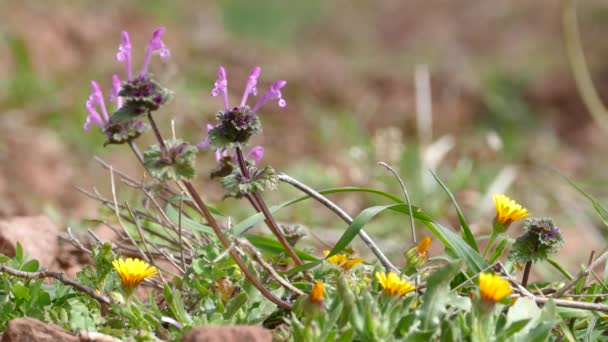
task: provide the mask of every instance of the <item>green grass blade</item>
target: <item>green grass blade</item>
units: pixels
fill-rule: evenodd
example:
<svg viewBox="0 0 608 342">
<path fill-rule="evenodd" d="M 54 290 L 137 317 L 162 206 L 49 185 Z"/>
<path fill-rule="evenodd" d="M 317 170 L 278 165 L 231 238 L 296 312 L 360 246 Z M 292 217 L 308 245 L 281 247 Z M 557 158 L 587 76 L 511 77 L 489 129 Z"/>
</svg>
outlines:
<svg viewBox="0 0 608 342">
<path fill-rule="evenodd" d="M 568 178 L 566 176 L 562 175 L 563 178 L 573 187 L 580 193 L 588 199 L 592 204 L 596 212 L 597 212 L 601 219 L 604 224 L 604 225 L 608 226 L 608 210 L 604 207 L 591 195 L 586 192 L 576 184 Z"/>
<path fill-rule="evenodd" d="M 246 234 L 245 237 L 252 245 L 259 249 L 272 255 L 276 255 L 284 251 L 284 247 L 277 241 L 271 238 L 250 234 Z M 319 261 L 319 259 L 311 255 L 300 250 L 296 249 L 295 251 L 298 256 L 303 260 L 310 261 Z"/>
<path fill-rule="evenodd" d="M 184 215 L 183 214 L 181 218 L 182 222 L 182 227 L 190 230 L 195 231 L 201 232 L 209 234 L 215 234 L 212 228 L 206 225 L 197 222 Z M 179 212 L 172 204 L 168 204 L 165 209 L 168 217 L 172 220 L 175 225 L 178 225 L 179 221 Z"/>
<path fill-rule="evenodd" d="M 430 171 L 435 179 L 448 195 L 452 202 L 455 207 L 461 226 L 461 234 L 465 242 L 467 242 L 475 251 L 480 252 L 474 236 L 471 231 L 457 202 L 454 196 L 444 183 L 440 179 L 436 174 L 436 173 L 431 170 Z"/>
<path fill-rule="evenodd" d="M 398 203 L 405 203 L 404 201 L 397 197 L 382 191 L 367 188 L 345 187 L 340 188 L 333 188 L 320 191 L 318 192 L 322 194 L 327 194 L 351 192 L 362 192 L 375 194 L 392 200 Z M 264 217 L 260 212 L 247 218 L 233 226 L 231 230 L 234 235 L 241 235 L 249 228 L 258 224 L 264 221 Z M 307 195 L 273 206 L 269 208 L 270 213 L 272 214 L 283 208 L 311 198 L 310 196 Z M 414 211 L 415 207 L 412 207 Z"/>
</svg>

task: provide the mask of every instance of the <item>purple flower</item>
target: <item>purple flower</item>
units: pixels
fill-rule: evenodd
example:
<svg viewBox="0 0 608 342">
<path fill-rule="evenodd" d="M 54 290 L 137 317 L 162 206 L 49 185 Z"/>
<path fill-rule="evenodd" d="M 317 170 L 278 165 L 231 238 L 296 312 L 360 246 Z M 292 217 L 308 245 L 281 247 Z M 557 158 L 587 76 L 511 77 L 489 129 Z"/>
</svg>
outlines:
<svg viewBox="0 0 608 342">
<path fill-rule="evenodd" d="M 227 150 L 219 151 L 221 150 L 216 150 L 215 153 L 216 162 L 221 165 L 221 160 L 226 157 L 229 157 L 229 154 Z"/>
<path fill-rule="evenodd" d="M 264 153 L 264 148 L 261 146 L 257 146 L 253 148 L 245 155 L 245 160 L 250 160 L 254 165 L 259 163 L 263 157 Z"/>
<path fill-rule="evenodd" d="M 228 88 L 227 75 L 224 67 L 220 66 L 218 69 L 218 77 L 214 84 L 214 87 L 211 93 L 211 95 L 215 97 L 221 95 L 223 99 L 224 108 L 225 112 L 229 110 L 228 95 Z"/>
<path fill-rule="evenodd" d="M 283 80 L 278 80 L 271 85 L 268 90 L 256 104 L 251 111 L 253 115 L 265 103 L 272 100 L 279 100 L 278 103 L 280 107 L 286 107 L 286 102 L 282 96 L 281 89 L 285 86 L 287 82 Z M 224 67 L 221 65 L 218 69 L 218 76 L 215 82 L 211 95 L 215 97 L 221 95 L 223 99 L 224 111 L 227 112 L 231 109 L 228 99 L 228 84 L 226 71 Z M 245 106 L 249 95 L 257 96 L 257 82 L 261 72 L 261 68 L 257 66 L 252 69 L 241 100 L 240 107 Z"/>
<path fill-rule="evenodd" d="M 257 96 L 257 90 L 256 86 L 257 84 L 257 80 L 259 77 L 261 73 L 261 68 L 257 66 L 255 67 L 254 67 L 248 79 L 241 102 L 240 106 L 244 106 L 246 103 L 249 94 L 253 94 L 253 96 Z"/>
<path fill-rule="evenodd" d="M 92 123 L 101 127 L 109 120 L 109 116 L 106 108 L 104 99 L 103 94 L 97 82 L 91 80 L 91 85 L 92 91 L 87 100 L 85 104 L 85 107 L 89 113 L 86 119 L 83 129 L 88 132 Z M 103 115 L 103 119 L 99 114 L 95 106 L 99 106 Z"/>
<path fill-rule="evenodd" d="M 112 86 L 110 95 L 108 98 L 109 101 L 112 102 L 116 101 L 117 107 L 118 108 L 122 107 L 122 100 L 119 96 L 120 91 L 121 89 L 121 85 L 122 83 L 118 75 L 113 75 L 112 80 Z"/>
<path fill-rule="evenodd" d="M 286 107 L 286 101 L 282 98 L 282 94 L 280 90 L 282 88 L 288 83 L 284 80 L 278 80 L 273 83 L 262 97 L 255 106 L 252 111 L 254 114 L 265 102 L 277 99 L 279 100 L 278 103 L 279 107 Z"/>
<path fill-rule="evenodd" d="M 128 80 L 132 80 L 132 70 L 131 53 L 132 47 L 130 42 L 130 38 L 128 32 L 122 30 L 121 37 L 121 41 L 116 57 L 117 61 L 125 63 L 126 67 Z"/>
<path fill-rule="evenodd" d="M 153 53 L 158 52 L 163 59 L 168 59 L 170 56 L 170 51 L 165 44 L 162 39 L 166 29 L 163 27 L 159 27 L 154 32 L 146 50 L 146 53 L 143 66 L 138 76 L 145 76 L 148 71 L 148 67 Z M 128 32 L 122 30 L 121 37 L 121 42 L 116 57 L 117 61 L 125 63 L 127 72 L 127 80 L 129 81 L 133 79 L 132 64 L 132 53 L 131 55 L 132 48 Z"/>
<path fill-rule="evenodd" d="M 163 27 L 159 27 L 154 31 L 151 39 L 147 48 L 143 66 L 140 72 L 139 77 L 146 75 L 148 67 L 151 57 L 154 52 L 159 52 L 161 58 L 167 60 L 170 56 L 170 50 L 166 46 L 162 40 L 162 36 L 164 35 L 166 29 Z"/>
<path fill-rule="evenodd" d="M 205 149 L 210 147 L 210 138 L 208 134 L 203 141 L 196 145 L 200 149 Z M 209 133 L 215 126 L 211 124 L 207 124 L 206 126 L 207 130 L 207 133 Z"/>
</svg>

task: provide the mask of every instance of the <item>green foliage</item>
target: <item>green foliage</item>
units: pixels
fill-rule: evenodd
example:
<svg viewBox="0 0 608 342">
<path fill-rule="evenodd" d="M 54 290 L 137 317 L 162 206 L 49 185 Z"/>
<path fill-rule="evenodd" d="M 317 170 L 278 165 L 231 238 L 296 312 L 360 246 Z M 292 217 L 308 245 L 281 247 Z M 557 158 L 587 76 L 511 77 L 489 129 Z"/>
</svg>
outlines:
<svg viewBox="0 0 608 342">
<path fill-rule="evenodd" d="M 186 180 L 195 177 L 195 162 L 198 151 L 197 147 L 178 139 L 164 140 L 167 151 L 164 152 L 159 144 L 154 145 L 144 152 L 144 163 L 148 171 L 156 178 L 162 181 L 173 180 Z"/>
<path fill-rule="evenodd" d="M 515 261 L 522 263 L 531 262 L 535 263 L 542 260 L 546 260 L 550 255 L 557 252 L 564 242 L 559 229 L 554 224 L 550 218 L 539 219 L 531 218 L 526 220 L 525 227 L 526 231 L 519 237 L 516 240 L 509 255 L 509 259 Z"/>
<path fill-rule="evenodd" d="M 276 173 L 272 167 L 267 166 L 262 169 L 258 169 L 252 166 L 248 166 L 250 177 L 244 177 L 239 168 L 235 168 L 230 175 L 222 178 L 220 182 L 226 191 L 224 198 L 231 197 L 240 198 L 248 194 L 256 192 L 262 192 L 268 190 L 275 190 L 278 186 L 279 182 Z"/>
</svg>

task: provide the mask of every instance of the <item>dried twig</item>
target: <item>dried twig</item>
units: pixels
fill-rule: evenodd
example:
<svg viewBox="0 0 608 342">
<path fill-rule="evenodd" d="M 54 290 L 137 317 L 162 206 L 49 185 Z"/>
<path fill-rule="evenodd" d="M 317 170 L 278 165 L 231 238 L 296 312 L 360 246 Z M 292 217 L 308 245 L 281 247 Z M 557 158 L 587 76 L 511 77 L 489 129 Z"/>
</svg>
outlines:
<svg viewBox="0 0 608 342">
<path fill-rule="evenodd" d="M 513 279 L 500 262 L 497 262 L 497 264 L 500 268 L 502 273 L 522 296 L 529 298 L 533 300 L 538 304 L 545 304 L 550 301 L 552 301 L 558 306 L 578 309 L 595 311 L 608 312 L 608 305 L 604 304 L 575 301 L 566 300 L 553 298 L 549 297 L 539 297 L 534 295 L 514 279 Z"/>
<path fill-rule="evenodd" d="M 563 287 L 556 292 L 552 297 L 554 298 L 558 298 L 562 296 L 569 290 L 579 281 L 589 273 L 593 269 L 602 263 L 608 256 L 608 251 L 606 251 L 601 255 L 588 267 L 580 271 L 577 276 Z"/>
<path fill-rule="evenodd" d="M 9 267 L 5 265 L 0 265 L 0 272 L 4 272 L 11 275 L 16 277 L 28 279 L 53 278 L 58 280 L 64 284 L 72 287 L 77 290 L 86 294 L 93 298 L 103 305 L 108 305 L 112 303 L 111 299 L 103 295 L 99 294 L 94 290 L 74 280 L 69 279 L 64 277 L 64 274 L 60 272 L 45 271 L 33 272 L 27 272 L 14 269 Z"/>
</svg>

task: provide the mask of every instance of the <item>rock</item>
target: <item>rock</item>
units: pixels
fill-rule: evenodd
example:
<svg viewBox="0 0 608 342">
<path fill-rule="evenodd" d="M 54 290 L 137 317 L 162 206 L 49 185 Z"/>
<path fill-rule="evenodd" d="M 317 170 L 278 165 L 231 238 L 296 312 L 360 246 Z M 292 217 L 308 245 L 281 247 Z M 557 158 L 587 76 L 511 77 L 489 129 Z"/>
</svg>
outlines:
<svg viewBox="0 0 608 342">
<path fill-rule="evenodd" d="M 272 341 L 272 334 L 269 330 L 256 326 L 200 326 L 194 328 L 184 335 L 183 342 L 234 342 L 238 341 L 259 342 L 268 342 Z"/>
<path fill-rule="evenodd" d="M 30 259 L 35 259 L 39 261 L 41 266 L 50 266 L 54 261 L 59 249 L 57 241 L 59 229 L 47 216 L 29 216 L 27 217 L 15 217 L 3 220 L 0 220 L 0 252 L 11 257 L 15 256 L 15 251 L 16 243 L 19 242 L 23 247 L 25 253 L 29 255 Z"/>
<path fill-rule="evenodd" d="M 55 325 L 47 324 L 35 319 L 27 317 L 22 318 L 15 318 L 9 322 L 7 328 L 2 336 L 1 342 L 53 342 L 57 341 L 70 342 L 75 342 L 79 341 L 79 338 L 63 329 Z"/>
</svg>

